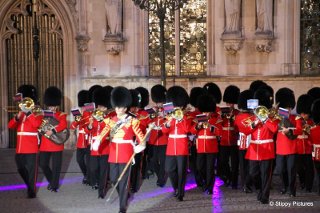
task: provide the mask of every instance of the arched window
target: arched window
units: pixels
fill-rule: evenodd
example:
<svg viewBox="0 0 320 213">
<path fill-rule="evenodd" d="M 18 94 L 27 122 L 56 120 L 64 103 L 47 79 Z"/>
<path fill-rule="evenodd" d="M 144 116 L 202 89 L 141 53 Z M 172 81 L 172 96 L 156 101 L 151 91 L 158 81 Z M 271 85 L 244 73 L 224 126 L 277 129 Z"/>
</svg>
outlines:
<svg viewBox="0 0 320 213">
<path fill-rule="evenodd" d="M 165 45 L 165 67 L 167 76 L 197 76 L 206 74 L 207 56 L 206 38 L 207 26 L 206 22 L 207 16 L 207 0 L 189 0 L 184 6 L 177 11 L 171 11 L 167 8 L 165 23 L 165 37 L 164 41 Z M 150 76 L 161 76 L 160 45 L 159 20 L 154 12 L 149 12 L 149 68 Z"/>
<path fill-rule="evenodd" d="M 300 31 L 301 39 L 300 37 L 301 57 L 301 74 L 311 75 L 316 74 L 320 74 L 320 4 L 319 0 L 301 0 L 301 16 L 300 20 L 301 24 L 300 27 Z"/>
</svg>

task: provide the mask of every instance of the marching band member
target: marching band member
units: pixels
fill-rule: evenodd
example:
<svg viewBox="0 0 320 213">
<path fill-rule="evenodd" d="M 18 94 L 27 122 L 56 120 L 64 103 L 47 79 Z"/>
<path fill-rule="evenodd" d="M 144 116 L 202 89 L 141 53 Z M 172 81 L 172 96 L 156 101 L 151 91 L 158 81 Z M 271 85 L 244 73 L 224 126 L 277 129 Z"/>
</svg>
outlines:
<svg viewBox="0 0 320 213">
<path fill-rule="evenodd" d="M 83 109 L 84 108 L 84 104 L 89 102 L 89 94 L 88 90 L 80 90 L 77 95 L 78 99 L 78 106 L 81 107 L 81 111 L 82 115 L 77 115 L 79 116 L 74 118 L 76 119 L 71 123 L 70 128 L 72 130 L 78 130 L 77 133 L 77 142 L 76 146 L 77 150 L 76 151 L 76 159 L 79 166 L 83 175 L 83 179 L 82 182 L 84 184 L 88 184 L 88 177 L 89 169 L 88 165 L 89 161 L 90 149 L 88 142 L 88 134 L 86 134 L 85 129 L 86 126 L 88 122 L 89 117 Z"/>
<path fill-rule="evenodd" d="M 312 154 L 313 158 L 314 166 L 317 172 L 318 181 L 317 179 L 318 185 L 318 194 L 320 197 L 320 124 L 320 99 L 318 99 L 313 102 L 313 103 L 311 112 L 313 120 L 315 124 L 315 126 L 314 127 L 310 129 L 310 136 L 311 142 L 313 146 L 313 150 Z"/>
<path fill-rule="evenodd" d="M 162 128 L 163 133 L 169 134 L 168 143 L 166 152 L 166 156 L 165 169 L 169 176 L 172 186 L 174 190 L 174 196 L 176 196 L 179 201 L 183 201 L 187 170 L 187 161 L 189 153 L 188 146 L 188 140 L 187 135 L 190 130 L 191 126 L 191 122 L 186 116 L 179 112 L 179 117 L 173 118 L 173 114 Z M 185 89 L 179 86 L 173 86 L 168 89 L 166 97 L 166 102 L 172 102 L 174 107 L 179 108 L 176 110 L 182 111 L 187 105 L 189 101 L 189 97 Z"/>
<path fill-rule="evenodd" d="M 106 125 L 99 137 L 110 136 L 110 152 L 108 161 L 110 164 L 110 179 L 113 184 L 119 183 L 116 188 L 119 196 L 120 213 L 126 212 L 128 199 L 128 182 L 130 174 L 130 170 L 125 170 L 127 163 L 131 163 L 134 153 L 141 153 L 145 147 L 145 137 L 143 132 L 140 128 L 139 120 L 126 113 L 128 109 L 131 105 L 132 99 L 130 91 L 124 87 L 120 86 L 114 88 L 111 93 L 111 103 L 116 112 L 116 116 L 104 119 Z M 99 147 L 100 141 L 97 139 L 93 145 L 93 150 L 95 150 Z M 134 138 L 139 144 L 134 146 Z M 122 178 L 117 182 L 120 174 Z"/>
<path fill-rule="evenodd" d="M 297 172 L 299 176 L 300 183 L 301 189 L 305 188 L 307 192 L 311 192 L 313 184 L 314 176 L 314 170 L 312 158 L 312 145 L 310 139 L 310 130 L 314 123 L 310 117 L 311 115 L 311 107 L 314 100 L 312 96 L 306 94 L 302 94 L 298 99 L 297 104 L 297 108 L 296 110 L 299 115 L 296 120 L 296 122 L 300 122 L 302 124 L 298 125 L 303 128 L 298 132 L 299 134 L 297 138 Z"/>
<path fill-rule="evenodd" d="M 161 187 L 165 186 L 167 180 L 167 176 L 165 172 L 165 160 L 166 154 L 165 156 L 168 140 L 168 135 L 161 132 L 161 127 L 166 121 L 163 111 L 163 105 L 166 101 L 166 93 L 167 91 L 165 87 L 159 84 L 151 87 L 151 97 L 152 101 L 156 104 L 153 108 L 154 110 L 151 115 L 150 113 L 151 121 L 155 123 L 155 127 L 151 131 L 148 143 L 152 154 L 150 161 L 151 167 L 156 174 L 157 178 L 157 183 L 156 181 L 157 186 Z"/>
<path fill-rule="evenodd" d="M 106 125 L 103 121 L 106 117 L 108 117 L 107 113 L 108 107 L 110 104 L 110 97 L 111 89 L 104 87 L 94 89 L 93 94 L 93 100 L 96 106 L 96 108 L 89 119 L 89 122 L 87 126 L 87 133 L 90 133 L 92 137 L 90 139 L 91 148 L 90 155 L 90 169 L 91 185 L 93 189 L 98 189 L 98 198 L 104 199 L 106 191 L 107 178 L 109 174 L 109 165 L 108 161 L 109 153 L 109 138 L 105 137 L 100 140 L 100 144 L 98 150 L 93 150 L 93 145 L 95 141 L 99 136 Z"/>
<path fill-rule="evenodd" d="M 145 109 L 145 107 L 149 105 L 149 91 L 145 88 L 140 86 L 135 89 L 139 92 L 141 99 L 139 103 L 139 107 L 137 112 L 138 118 L 140 121 L 141 128 L 143 128 L 146 130 L 147 127 L 151 120 L 148 113 Z M 142 179 L 145 179 L 149 177 L 148 171 L 150 171 L 149 169 L 150 165 L 149 164 L 151 156 L 151 152 L 148 144 L 146 144 L 146 148 L 143 153 L 142 157 L 142 161 L 141 170 Z"/>
<path fill-rule="evenodd" d="M 36 198 L 36 184 L 38 172 L 37 173 L 38 161 L 38 143 L 39 145 L 38 130 L 39 126 L 41 125 L 43 116 L 36 113 L 32 111 L 32 107 L 27 106 L 32 103 L 22 103 L 29 100 L 25 98 L 30 98 L 33 102 L 33 104 L 37 102 L 37 91 L 35 87 L 31 85 L 21 85 L 18 89 L 18 93 L 22 93 L 22 97 L 23 99 L 19 106 L 21 111 L 20 111 L 9 121 L 8 126 L 11 129 L 17 129 L 17 140 L 15 160 L 17 167 L 19 173 L 26 185 L 27 189 L 28 198 Z"/>
<path fill-rule="evenodd" d="M 203 121 L 199 119 L 191 128 L 191 133 L 197 135 L 196 142 L 196 146 L 197 154 L 196 163 L 197 169 L 199 173 L 201 184 L 203 188 L 203 191 L 210 195 L 213 194 L 213 189 L 215 181 L 214 168 L 217 159 L 218 147 L 217 137 L 221 136 L 222 125 L 221 124 L 221 120 L 210 114 L 215 112 L 215 106 L 216 104 L 213 97 L 209 95 L 205 94 L 200 96 L 197 104 L 199 111 L 205 115 L 207 120 Z"/>
<path fill-rule="evenodd" d="M 280 193 L 284 195 L 289 187 L 289 196 L 295 197 L 296 193 L 296 163 L 297 143 L 296 138 L 299 133 L 298 131 L 302 129 L 301 124 L 296 122 L 296 116 L 291 114 L 291 110 L 295 107 L 295 103 L 296 105 L 294 94 L 292 90 L 288 88 L 282 88 L 277 91 L 275 96 L 277 105 L 282 108 L 288 110 L 288 115 L 284 116 L 280 124 L 280 128 L 277 135 L 276 144 L 276 165 L 279 170 L 282 181 L 282 188 Z M 300 127 L 296 126 L 300 124 Z M 293 127 L 295 129 L 289 129 Z"/>
<path fill-rule="evenodd" d="M 247 132 L 250 127 L 251 129 L 250 123 L 253 116 L 253 114 L 251 113 L 247 103 L 249 99 L 253 99 L 253 94 L 251 90 L 245 90 L 239 94 L 238 103 L 238 109 L 240 110 L 239 114 L 235 116 L 235 120 L 234 123 L 235 127 L 239 133 L 238 139 L 237 143 L 239 151 L 239 165 L 240 169 L 239 169 L 242 188 L 242 190 L 246 193 L 251 193 L 252 191 L 251 187 L 252 181 L 252 180 L 249 174 L 249 163 L 247 159 L 245 159 L 245 156 L 251 139 L 251 135 L 245 135 L 244 132 Z"/>
<path fill-rule="evenodd" d="M 58 193 L 60 175 L 62 163 L 62 153 L 64 149 L 64 144 L 56 144 L 47 137 L 51 137 L 51 135 L 62 131 L 67 128 L 67 114 L 63 112 L 59 111 L 58 106 L 61 105 L 62 94 L 60 90 L 56 86 L 51 86 L 45 90 L 44 97 L 44 103 L 52 113 L 53 120 L 54 118 L 58 123 L 53 129 L 46 132 L 46 136 L 43 135 L 41 139 L 40 149 L 40 166 L 45 176 L 49 183 L 47 189 Z M 52 158 L 52 166 L 50 169 L 49 163 Z M 46 119 L 46 114 L 43 118 Z"/>
<path fill-rule="evenodd" d="M 224 113 L 221 107 L 222 129 L 220 147 L 219 151 L 221 171 L 220 176 L 224 182 L 225 186 L 229 186 L 230 183 L 233 189 L 237 189 L 238 181 L 238 169 L 239 165 L 238 152 L 237 141 L 238 137 L 238 133 L 234 127 L 234 121 L 235 117 L 239 112 L 234 106 L 238 101 L 238 97 L 240 93 L 240 89 L 237 86 L 231 85 L 225 89 L 223 96 L 223 100 L 226 104 L 228 111 Z M 229 164 L 229 157 L 231 161 L 231 170 Z"/>
<path fill-rule="evenodd" d="M 249 130 L 243 128 L 243 133 L 247 135 L 251 135 L 251 140 L 245 158 L 249 160 L 250 176 L 252 176 L 253 180 L 258 180 L 259 176 L 261 179 L 261 183 L 260 190 L 256 199 L 263 204 L 268 204 L 269 202 L 270 189 L 272 177 L 272 164 L 275 157 L 275 147 L 273 138 L 276 133 L 278 129 L 278 125 L 279 121 L 273 118 L 269 118 L 268 116 L 264 115 L 255 115 L 251 122 Z M 268 90 L 264 89 L 259 89 L 254 93 L 254 98 L 259 100 L 259 105 L 269 109 L 272 107 L 271 99 L 272 95 Z M 260 111 L 264 111 L 263 109 Z"/>
<path fill-rule="evenodd" d="M 188 137 L 189 139 L 190 155 L 188 163 L 189 163 L 189 167 L 193 172 L 197 186 L 200 187 L 204 187 L 203 184 L 203 180 L 200 175 L 197 168 L 197 158 L 196 139 L 196 135 L 194 134 L 189 134 Z M 193 87 L 190 92 L 190 103 L 194 109 L 193 111 L 188 111 L 186 112 L 187 118 L 188 118 L 192 121 L 194 121 L 195 120 L 197 115 L 201 114 L 200 110 L 198 108 L 198 98 L 204 94 L 205 94 L 205 89 L 204 89 L 200 87 Z"/>
</svg>

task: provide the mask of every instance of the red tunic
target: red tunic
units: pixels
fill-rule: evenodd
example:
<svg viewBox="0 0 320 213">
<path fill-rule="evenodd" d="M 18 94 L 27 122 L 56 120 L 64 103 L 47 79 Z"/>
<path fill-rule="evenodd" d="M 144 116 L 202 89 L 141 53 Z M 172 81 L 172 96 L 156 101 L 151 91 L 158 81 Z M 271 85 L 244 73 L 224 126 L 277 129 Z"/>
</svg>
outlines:
<svg viewBox="0 0 320 213">
<path fill-rule="evenodd" d="M 273 138 L 277 131 L 278 127 L 279 120 L 275 120 L 267 119 L 267 120 L 264 124 L 260 123 L 255 127 L 253 128 L 249 128 L 252 130 L 244 130 L 244 134 L 248 135 L 251 134 L 251 139 L 246 155 L 246 159 L 253 160 L 260 160 L 258 161 L 265 160 L 274 159 L 275 157 L 275 147 Z"/>
<path fill-rule="evenodd" d="M 134 152 L 133 149 L 134 141 L 134 135 L 138 144 L 144 140 L 144 134 L 140 127 L 140 122 L 138 119 L 128 116 L 122 123 L 111 139 L 110 145 L 109 160 L 107 160 L 111 163 L 127 163 L 130 159 Z M 117 122 L 121 122 L 117 116 L 113 116 L 112 118 L 108 118 L 103 121 L 107 124 L 100 135 L 108 135 L 112 132 L 114 132 L 114 128 Z"/>
<path fill-rule="evenodd" d="M 42 136 L 41 141 L 40 148 L 39 150 L 43 152 L 54 152 L 63 151 L 64 149 L 64 144 L 59 145 L 57 144 L 56 144 L 44 136 Z M 58 120 L 59 122 L 60 123 L 56 126 L 55 127 L 56 132 L 60 132 L 67 128 L 67 114 L 62 112 L 58 112 L 60 111 L 54 113 L 54 118 Z"/>
<path fill-rule="evenodd" d="M 106 125 L 106 123 L 102 121 L 98 121 L 95 119 L 93 120 L 92 129 L 85 128 L 86 133 L 91 135 L 89 139 L 89 143 L 92 147 L 92 145 L 99 136 Z M 98 150 L 95 150 L 91 149 L 90 154 L 91 156 L 95 156 L 108 155 L 109 153 L 109 138 L 106 136 L 101 139 L 100 144 Z"/>
<path fill-rule="evenodd" d="M 216 118 L 217 117 L 213 117 L 208 120 L 209 126 L 208 124 L 208 128 L 202 128 L 199 130 L 196 129 L 197 124 L 194 124 L 191 129 L 191 133 L 197 135 L 196 143 L 197 153 L 217 153 L 218 151 L 218 147 L 217 136 L 221 136 L 221 128 L 222 130 L 221 120 Z M 211 131 L 211 126 L 213 127 L 213 131 Z"/>
<path fill-rule="evenodd" d="M 276 154 L 279 155 L 285 155 L 296 154 L 297 152 L 297 143 L 296 139 L 292 140 L 287 137 L 284 133 L 279 130 L 277 134 L 276 147 Z M 289 118 L 291 124 L 296 128 L 293 132 L 294 135 L 297 135 L 302 131 L 301 122 L 296 122 L 296 116 L 294 115 L 290 115 Z"/>
<path fill-rule="evenodd" d="M 312 146 L 309 134 L 310 132 L 309 133 L 305 131 L 302 129 L 300 134 L 298 135 L 297 140 L 297 153 L 300 154 L 311 154 L 312 152 L 313 147 Z M 298 126 L 302 126 L 303 129 L 305 126 L 306 125 L 313 126 L 314 124 L 314 122 L 310 119 L 306 120 L 306 121 L 302 118 L 298 120 L 297 121 L 297 122 L 301 122 L 301 125 Z"/>
<path fill-rule="evenodd" d="M 168 129 L 165 124 L 164 126 L 163 124 L 162 131 L 162 132 L 168 134 L 168 142 L 167 146 L 166 155 L 172 156 L 187 155 L 189 154 L 188 145 L 188 139 L 187 134 L 190 130 L 191 126 L 191 120 L 187 119 L 185 114 L 183 118 L 181 121 L 177 121 L 176 119 L 172 119 L 170 122 L 170 126 Z"/>
<path fill-rule="evenodd" d="M 253 121 L 251 120 L 254 116 L 248 112 L 240 112 L 235 118 L 234 125 L 237 132 L 239 132 L 239 136 L 237 142 L 238 147 L 239 145 L 239 150 L 245 150 L 247 149 L 251 139 L 251 135 L 247 135 L 243 133 L 246 132 L 250 131 L 251 128 L 250 123 Z"/>
<path fill-rule="evenodd" d="M 314 126 L 316 127 L 311 128 L 310 132 L 310 136 L 311 142 L 313 146 L 313 150 L 312 154 L 314 162 L 315 161 L 320 161 L 320 126 L 318 125 Z"/>
<path fill-rule="evenodd" d="M 11 119 L 8 124 L 8 127 L 12 129 L 17 129 L 17 138 L 16 153 L 38 153 L 38 145 L 39 141 L 38 134 L 38 129 L 42 122 L 43 115 L 37 115 L 33 113 L 27 116 L 24 112 L 21 117 L 20 117 L 18 121 L 14 118 Z"/>
<path fill-rule="evenodd" d="M 222 130 L 220 146 L 235 146 L 237 145 L 238 133 L 235 129 L 234 124 L 234 120 L 235 116 L 239 113 L 239 110 L 235 109 L 233 109 L 232 114 L 230 117 L 231 118 L 223 117 L 222 118 Z"/>
</svg>

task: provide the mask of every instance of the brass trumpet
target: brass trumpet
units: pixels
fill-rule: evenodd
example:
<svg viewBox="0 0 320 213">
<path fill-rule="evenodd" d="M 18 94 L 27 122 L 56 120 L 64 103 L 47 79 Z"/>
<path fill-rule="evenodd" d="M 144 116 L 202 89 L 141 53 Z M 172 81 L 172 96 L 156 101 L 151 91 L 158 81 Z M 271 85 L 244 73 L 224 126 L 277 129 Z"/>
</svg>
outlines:
<svg viewBox="0 0 320 213">
<path fill-rule="evenodd" d="M 99 109 L 95 109 L 92 114 L 92 117 L 98 121 L 102 121 L 104 119 L 105 113 L 105 112 Z"/>
<path fill-rule="evenodd" d="M 177 121 L 181 121 L 183 119 L 184 113 L 182 109 L 180 108 L 175 108 L 169 115 L 170 117 L 176 119 Z"/>
</svg>

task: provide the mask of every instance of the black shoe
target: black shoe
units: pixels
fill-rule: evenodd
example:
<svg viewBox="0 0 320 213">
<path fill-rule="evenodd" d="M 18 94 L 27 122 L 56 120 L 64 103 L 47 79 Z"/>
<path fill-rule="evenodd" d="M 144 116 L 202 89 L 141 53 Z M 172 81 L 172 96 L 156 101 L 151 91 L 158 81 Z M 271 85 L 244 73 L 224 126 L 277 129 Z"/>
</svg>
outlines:
<svg viewBox="0 0 320 213">
<path fill-rule="evenodd" d="M 36 198 L 36 193 L 34 192 L 28 192 L 28 198 L 32 199 L 35 198 Z"/>
<path fill-rule="evenodd" d="M 305 187 L 305 184 L 303 183 L 300 184 L 300 188 L 302 191 Z"/>
<path fill-rule="evenodd" d="M 265 199 L 261 199 L 260 203 L 263 204 L 269 204 L 269 200 Z"/>
<path fill-rule="evenodd" d="M 177 200 L 181 202 L 182 200 L 183 202 L 183 196 L 179 196 L 178 195 Z"/>
<path fill-rule="evenodd" d="M 281 189 L 280 192 L 280 194 L 283 194 L 281 195 L 286 194 L 287 190 L 285 189 Z"/>
<path fill-rule="evenodd" d="M 47 190 L 51 191 L 52 188 L 50 184 L 48 184 L 47 189 Z"/>
<path fill-rule="evenodd" d="M 88 179 L 84 177 L 82 181 L 82 184 L 86 184 L 85 185 L 89 184 L 88 180 L 86 180 Z"/>
<path fill-rule="evenodd" d="M 178 196 L 178 190 L 176 190 L 178 189 L 174 190 L 173 196 L 176 197 Z"/>
<path fill-rule="evenodd" d="M 296 197 L 296 193 L 295 192 L 291 192 L 290 194 L 289 192 L 289 197 Z"/>
<path fill-rule="evenodd" d="M 120 210 L 119 213 L 126 213 L 126 211 Z"/>
<path fill-rule="evenodd" d="M 92 189 L 97 190 L 99 188 L 98 184 L 94 184 L 96 185 L 92 186 Z"/>
<path fill-rule="evenodd" d="M 207 190 L 207 192 L 205 192 L 209 195 L 212 195 L 213 194 L 213 190 Z"/>
<path fill-rule="evenodd" d="M 99 194 L 98 197 L 98 199 L 104 199 L 105 197 L 105 195 L 103 194 Z"/>
<path fill-rule="evenodd" d="M 162 188 L 166 185 L 163 183 L 158 183 L 157 181 L 157 186 Z"/>
<path fill-rule="evenodd" d="M 58 192 L 58 188 L 53 188 L 52 187 L 51 192 Z"/>
<path fill-rule="evenodd" d="M 232 185 L 232 189 L 235 190 L 239 188 L 235 185 Z"/>
<path fill-rule="evenodd" d="M 310 189 L 306 189 L 307 194 L 308 193 L 311 193 L 313 191 Z"/>
<path fill-rule="evenodd" d="M 136 193 L 137 191 L 137 189 L 133 188 L 130 189 L 131 193 Z"/>
<path fill-rule="evenodd" d="M 244 193 L 252 193 L 252 189 L 249 187 L 244 187 L 243 190 Z"/>
</svg>

